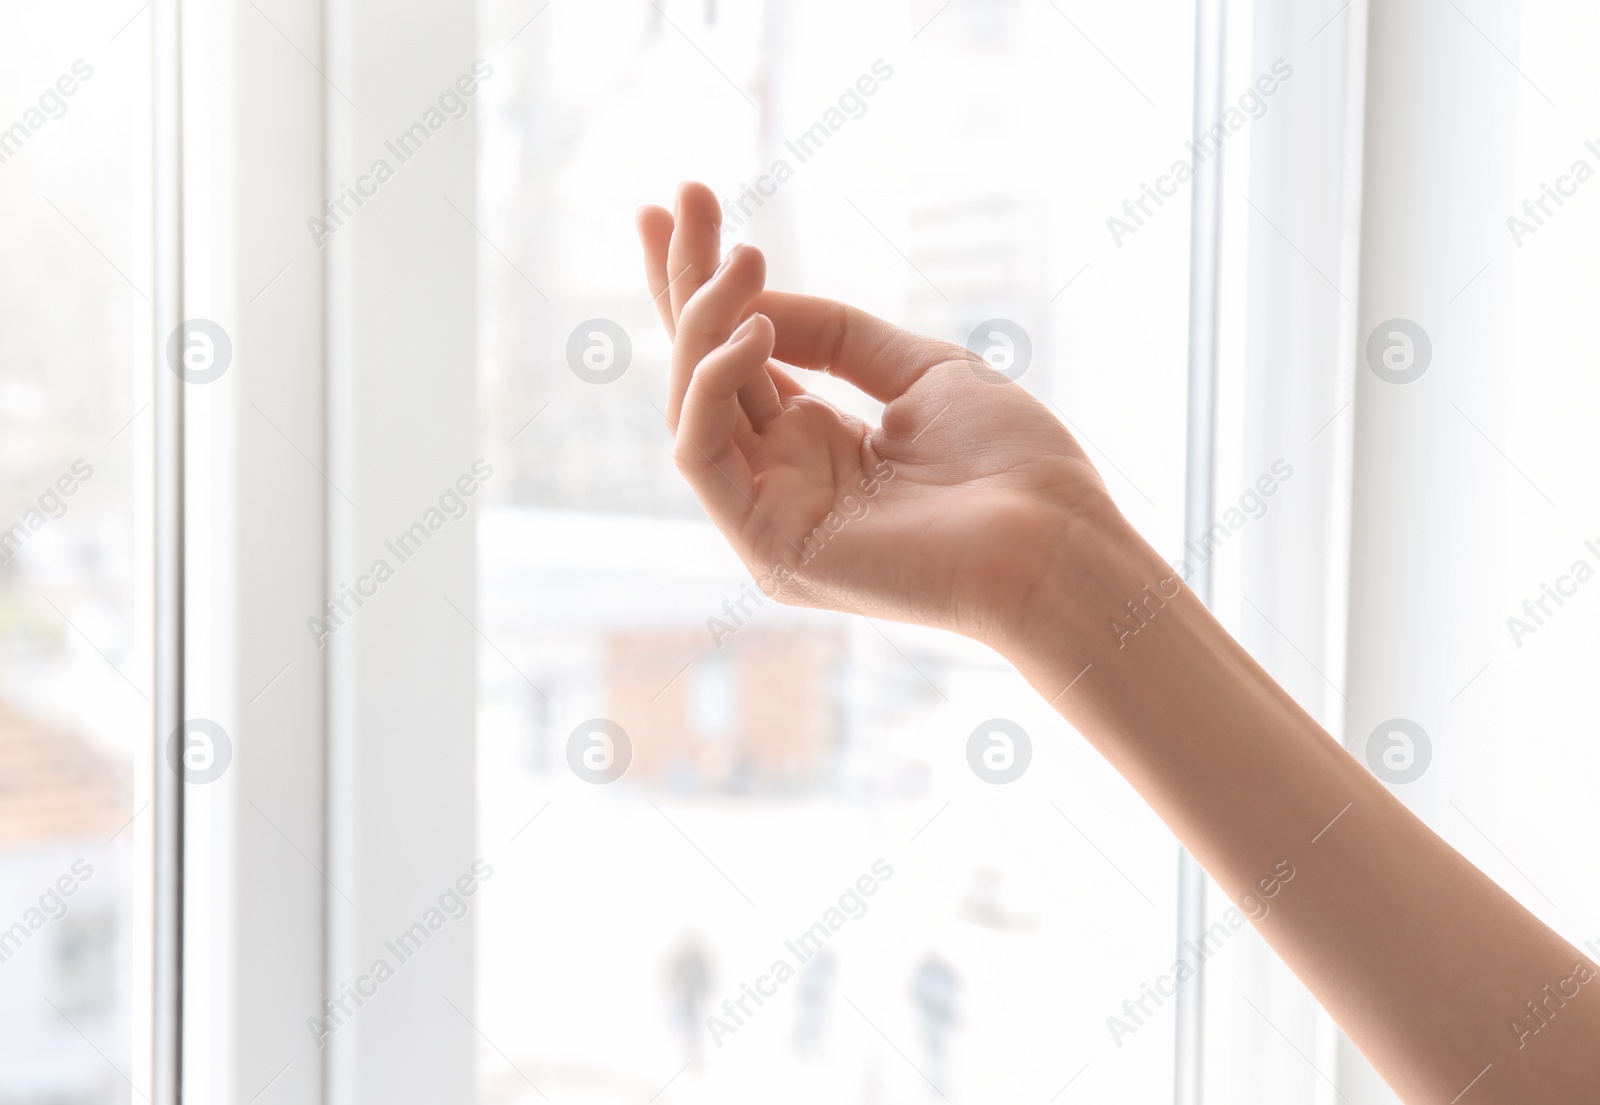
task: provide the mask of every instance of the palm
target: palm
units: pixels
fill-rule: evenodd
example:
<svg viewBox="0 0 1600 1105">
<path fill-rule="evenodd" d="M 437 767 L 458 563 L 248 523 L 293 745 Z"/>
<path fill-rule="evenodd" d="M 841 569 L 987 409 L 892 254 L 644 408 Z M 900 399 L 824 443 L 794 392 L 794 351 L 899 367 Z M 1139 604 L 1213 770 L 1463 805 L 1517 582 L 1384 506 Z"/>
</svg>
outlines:
<svg viewBox="0 0 1600 1105">
<path fill-rule="evenodd" d="M 1032 580 L 1018 576 L 1018 563 L 1045 572 L 1060 555 L 1061 509 L 1104 494 L 1098 477 L 1064 427 L 1030 395 L 961 347 L 913 335 L 839 303 L 764 290 L 765 267 L 758 251 L 739 246 L 719 267 L 716 200 L 701 185 L 680 190 L 678 215 L 647 207 L 639 216 L 651 287 L 675 346 L 666 414 L 676 439 L 675 457 L 705 506 L 766 591 L 782 601 L 871 613 L 981 633 L 985 623 L 1003 619 L 1027 602 Z M 808 393 L 769 359 L 840 376 L 886 404 L 876 428 Z"/>
<path fill-rule="evenodd" d="M 780 417 L 746 442 L 757 491 L 735 541 L 767 591 L 795 602 L 894 615 L 961 628 L 990 603 L 972 589 L 990 591 L 1013 574 L 1020 543 L 1051 539 L 1038 523 L 1040 499 L 1059 501 L 1098 481 L 1068 434 L 1038 401 L 967 355 L 936 362 L 884 410 L 883 425 L 874 428 L 812 396 L 791 400 Z"/>
</svg>

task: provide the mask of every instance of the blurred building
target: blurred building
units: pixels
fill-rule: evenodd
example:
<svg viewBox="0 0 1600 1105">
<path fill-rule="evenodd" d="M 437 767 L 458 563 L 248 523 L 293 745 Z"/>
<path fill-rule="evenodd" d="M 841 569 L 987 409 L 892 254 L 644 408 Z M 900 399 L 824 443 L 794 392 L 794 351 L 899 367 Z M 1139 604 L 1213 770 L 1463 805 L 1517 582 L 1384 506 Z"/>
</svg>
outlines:
<svg viewBox="0 0 1600 1105">
<path fill-rule="evenodd" d="M 762 789 L 799 787 L 829 779 L 841 733 L 835 710 L 836 674 L 847 644 L 837 630 L 810 627 L 785 630 L 750 628 L 714 646 L 704 626 L 674 631 L 612 633 L 607 640 L 610 716 L 634 736 L 632 773 L 637 778 L 690 788 Z"/>
<path fill-rule="evenodd" d="M 48 726 L 0 705 L 0 1105 L 99 1105 L 127 1099 L 130 1034 L 125 920 L 127 889 L 113 860 L 113 837 L 128 820 L 128 782 L 109 758 L 71 731 Z"/>
<path fill-rule="evenodd" d="M 712 526 L 700 521 L 489 506 L 480 517 L 480 589 L 496 599 L 484 610 L 483 630 L 495 647 L 484 659 L 485 685 L 525 744 L 520 764 L 532 772 L 566 771 L 565 748 L 575 722 L 600 715 L 624 727 L 631 745 L 630 783 L 667 790 L 720 792 L 919 791 L 925 784 L 926 749 L 919 730 L 939 693 L 865 623 L 788 607 L 763 597 Z M 923 670 L 937 672 L 938 659 L 915 655 Z"/>
</svg>

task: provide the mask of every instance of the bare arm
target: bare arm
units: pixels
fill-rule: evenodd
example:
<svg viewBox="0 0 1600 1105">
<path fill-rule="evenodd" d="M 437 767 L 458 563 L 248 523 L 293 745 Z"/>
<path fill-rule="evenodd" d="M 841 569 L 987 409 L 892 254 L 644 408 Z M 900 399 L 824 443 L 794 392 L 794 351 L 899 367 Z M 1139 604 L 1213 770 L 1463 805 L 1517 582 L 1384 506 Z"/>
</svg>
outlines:
<svg viewBox="0 0 1600 1105">
<path fill-rule="evenodd" d="M 718 204 L 703 185 L 681 188 L 676 211 L 640 210 L 648 282 L 674 343 L 666 410 L 677 462 L 711 516 L 769 595 L 790 603 L 864 612 L 953 629 L 995 646 L 1126 777 L 1236 902 L 1273 888 L 1273 906 L 1257 927 L 1407 1103 L 1592 1105 L 1600 1095 L 1600 971 L 1428 829 L 1328 736 L 1236 643 L 1115 508 L 1084 453 L 1049 411 L 963 349 L 905 332 L 838 303 L 766 291 L 764 259 L 746 246 L 720 258 Z M 810 395 L 772 359 L 841 376 L 886 404 L 880 426 L 870 426 Z"/>
<path fill-rule="evenodd" d="M 1571 1103 L 1600 1101 L 1600 971 L 1438 837 L 1306 714 L 1245 652 L 1139 536 L 1116 518 L 1088 543 L 1099 550 L 1080 570 L 1056 581 L 1037 621 L 1000 645 L 1040 693 L 1052 699 L 1077 678 L 1055 705 L 1135 787 L 1236 903 L 1271 894 L 1271 908 L 1255 926 L 1404 1100 L 1419 1103 Z"/>
</svg>

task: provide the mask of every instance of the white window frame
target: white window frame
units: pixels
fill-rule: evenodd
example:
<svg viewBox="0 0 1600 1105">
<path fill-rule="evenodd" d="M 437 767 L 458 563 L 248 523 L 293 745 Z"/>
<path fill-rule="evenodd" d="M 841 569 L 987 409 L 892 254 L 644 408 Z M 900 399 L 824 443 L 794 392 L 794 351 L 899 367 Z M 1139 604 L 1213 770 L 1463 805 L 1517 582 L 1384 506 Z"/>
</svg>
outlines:
<svg viewBox="0 0 1600 1105">
<path fill-rule="evenodd" d="M 1212 607 L 1243 645 L 1332 734 L 1343 727 L 1351 416 L 1359 278 L 1368 6 L 1365 0 L 1324 6 L 1259 0 L 1238 14 L 1228 34 L 1226 96 L 1229 101 L 1281 58 L 1295 70 L 1265 111 L 1225 153 L 1216 504 L 1222 510 L 1280 459 L 1293 465 L 1293 484 L 1271 500 L 1266 517 L 1252 522 L 1218 555 Z M 1384 1099 L 1358 1098 L 1348 1064 L 1353 1052 L 1319 1005 L 1258 936 L 1207 966 L 1201 1100 L 1364 1105 Z M 1231 903 L 1212 882 L 1205 921 L 1216 922 Z"/>
<path fill-rule="evenodd" d="M 157 740 L 153 1101 L 217 1103 L 467 1101 L 475 1097 L 473 926 L 450 925 L 321 1044 L 308 1025 L 475 860 L 475 532 L 470 517 L 445 526 L 323 644 L 306 626 L 476 460 L 476 110 L 442 128 L 321 245 L 306 226 L 478 59 L 475 5 L 415 0 L 399 10 L 381 0 L 154 0 L 156 146 Z M 1430 126 L 1419 84 L 1507 87 L 1502 60 L 1397 48 L 1442 40 L 1421 18 L 1355 1 L 1332 16 L 1281 0 L 1259 0 L 1230 28 L 1226 95 L 1279 57 L 1314 46 L 1316 65 L 1224 161 L 1219 376 L 1215 495 L 1225 498 L 1291 450 L 1306 457 L 1290 524 L 1254 527 L 1217 563 L 1216 606 L 1244 643 L 1331 731 L 1351 738 L 1364 722 L 1344 700 L 1376 701 L 1417 674 L 1404 666 L 1428 651 L 1425 622 L 1371 634 L 1382 599 L 1350 549 L 1383 550 L 1428 500 L 1421 484 L 1393 484 L 1383 466 L 1405 451 L 1385 406 L 1401 400 L 1361 375 L 1359 335 L 1453 277 L 1462 240 L 1430 238 L 1420 212 L 1439 199 L 1402 149 L 1422 135 L 1438 179 L 1471 180 L 1491 142 Z M 1239 1015 L 1218 1005 L 1247 993 L 1283 1019 L 1276 1026 L 1335 1078 L 1325 1087 L 1304 1071 L 1298 1095 L 1359 1105 L 1390 1100 L 1361 1060 L 1263 948 L 1244 949 L 1204 993 L 1207 1017 Z M 215 784 L 176 786 L 159 758 L 172 728 L 198 716 L 218 722 L 231 737 L 232 765 Z M 218 321 L 233 338 L 234 364 L 215 384 L 181 386 L 164 365 L 166 334 L 194 316 Z M 1203 1042 L 1202 1077 L 1279 1045 L 1265 1030 Z M 1284 240 L 1329 264 L 1338 297 L 1305 293 Z M 1466 379 L 1480 391 L 1493 384 L 1485 350 Z M 1446 533 L 1440 562 L 1470 570 Z M 1309 452 L 1299 438 L 1325 417 Z M 1187 1088 L 1179 1102 L 1220 1097 Z"/>
<path fill-rule="evenodd" d="M 166 568 L 161 685 L 173 694 L 157 725 L 159 737 L 184 717 L 215 720 L 230 736 L 232 763 L 216 783 L 171 788 L 161 801 L 158 917 L 153 1102 L 187 1100 L 233 1103 L 470 1100 L 474 1092 L 475 1030 L 443 1000 L 472 1015 L 473 927 L 452 925 L 320 1044 L 308 1022 L 473 863 L 475 632 L 445 599 L 470 612 L 475 598 L 473 524 L 448 525 L 355 616 L 321 645 L 307 627 L 343 583 L 358 580 L 389 537 L 408 527 L 475 459 L 475 127 L 471 114 L 448 125 L 361 210 L 319 245 L 306 225 L 477 57 L 474 6 L 422 0 L 399 10 L 375 0 L 155 1 L 158 119 L 158 369 L 169 500 Z M 160 346 L 179 319 L 216 320 L 232 337 L 233 364 L 215 383 L 175 386 Z M 183 879 L 169 878 L 181 853 Z"/>
</svg>

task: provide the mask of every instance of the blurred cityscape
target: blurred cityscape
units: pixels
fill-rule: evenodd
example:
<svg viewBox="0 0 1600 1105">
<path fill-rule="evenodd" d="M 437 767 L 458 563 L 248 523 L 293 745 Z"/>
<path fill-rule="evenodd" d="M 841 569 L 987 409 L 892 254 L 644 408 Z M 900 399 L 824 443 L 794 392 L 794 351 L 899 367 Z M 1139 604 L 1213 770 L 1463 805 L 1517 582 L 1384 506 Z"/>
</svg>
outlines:
<svg viewBox="0 0 1600 1105">
<path fill-rule="evenodd" d="M 1019 382 L 1067 418 L 1134 523 L 1161 549 L 1181 543 L 1188 204 L 1172 203 L 1124 243 L 1108 237 L 1104 219 L 1181 153 L 1190 114 L 1191 6 L 997 0 L 860 5 L 850 0 L 489 0 L 480 7 L 484 54 L 496 68 L 473 107 L 480 145 L 481 451 L 498 473 L 479 503 L 479 845 L 497 869 L 476 907 L 482 1104 L 669 1102 L 1166 1101 L 1171 1097 L 1172 1006 L 1120 1039 L 1106 1022 L 1172 965 L 1174 842 L 1135 794 L 995 656 L 948 635 L 763 602 L 672 466 L 660 408 L 668 347 L 643 282 L 632 211 L 694 176 L 742 209 L 725 236 L 762 247 L 772 284 L 848 300 L 911 328 L 961 343 L 992 318 L 1019 325 L 1033 349 Z M 149 762 L 150 9 L 91 0 L 77 5 L 13 5 L 0 51 L 0 624 L 0 1105 L 132 1105 L 138 956 L 148 904 L 132 858 L 149 813 L 134 796 Z M 1581 538 L 1544 505 L 1594 502 L 1593 466 L 1570 452 L 1599 399 L 1573 306 L 1593 284 L 1590 213 L 1572 206 L 1565 238 L 1542 237 L 1516 258 L 1516 405 L 1504 449 L 1540 480 L 1506 525 L 1508 610 Z M 1551 788 L 1584 786 L 1596 629 L 1575 617 L 1478 684 L 1520 728 L 1492 768 L 1507 780 L 1496 835 L 1544 886 L 1582 868 L 1529 809 L 1580 817 L 1582 800 L 1551 802 Z M 1527 96 L 1515 158 L 1523 195 L 1570 152 L 1568 121 Z M 568 339 L 595 318 L 621 325 L 632 355 L 614 383 L 587 382 L 568 363 Z M 969 744 L 1000 718 L 1029 734 L 1031 761 L 1017 780 L 998 786 L 969 765 Z M 1520 57 L 1534 73 L 1595 38 L 1555 8 L 1525 13 Z M 606 783 L 575 769 L 601 720 L 623 736 L 626 768 Z M 806 375 L 807 387 L 869 419 L 878 406 L 831 379 Z M 1213 1043 L 1231 1030 L 1226 1009 L 1206 1023 Z"/>
<path fill-rule="evenodd" d="M 129 1090 L 116 1071 L 85 1048 L 86 1038 L 99 1041 L 127 1070 L 130 1008 L 125 983 L 127 925 L 122 902 L 128 890 L 111 841 L 123 823 L 130 785 L 119 765 L 75 734 L 8 711 L 0 714 L 0 961 L 0 1035 L 6 1060 L 0 1067 L 0 1102 L 100 1103 L 125 1100 Z"/>
<path fill-rule="evenodd" d="M 1170 958 L 1172 838 L 996 656 L 938 632 L 780 607 L 760 594 L 674 471 L 660 407 L 668 347 L 644 284 L 632 213 L 645 199 L 669 204 L 679 178 L 705 178 L 725 201 L 725 244 L 747 239 L 768 254 L 770 283 L 850 300 L 906 326 L 963 343 L 985 319 L 1017 322 L 1033 345 L 1021 382 L 1046 400 L 1065 399 L 1064 348 L 1124 340 L 1068 325 L 1056 297 L 1084 263 L 1098 220 L 1063 218 L 1064 202 L 1105 171 L 1023 162 L 1041 130 L 1065 125 L 1038 89 L 1060 80 L 1060 21 L 1046 5 L 716 3 L 550 7 L 521 32 L 480 103 L 480 224 L 495 248 L 481 251 L 480 446 L 498 472 L 479 519 L 480 713 L 480 845 L 498 866 L 480 915 L 479 1025 L 500 1050 L 481 1050 L 482 1101 L 682 1101 L 909 1101 L 1052 1096 L 1078 1069 L 1057 1043 L 1077 1036 L 1108 1045 L 1104 1023 L 1132 976 Z M 1140 338 L 1171 349 L 1150 415 L 1181 427 L 1184 228 L 1175 216 L 1173 248 L 1152 246 L 1136 279 L 1175 294 L 1147 302 Z M 1083 1078 L 1130 1100 L 1159 1100 L 1170 1092 L 1170 1020 Z M 1018 782 L 996 787 L 968 768 L 967 735 L 999 715 L 1032 734 L 1034 762 Z M 593 318 L 621 324 L 633 353 L 620 379 L 600 385 L 580 378 L 566 360 L 569 335 Z M 621 728 L 630 758 L 617 782 L 584 782 L 568 758 L 588 746 L 594 718 Z M 823 377 L 804 382 L 868 419 L 878 406 Z M 511 4 L 490 6 L 484 35 L 497 42 L 528 17 Z M 895 872 L 870 895 L 841 900 L 878 859 Z M 1119 825 L 1108 860 L 1076 828 L 1086 823 Z M 1160 479 L 1181 482 L 1181 455 L 1156 451 Z M 820 952 L 796 939 L 835 910 Z M 1180 34 L 1164 45 L 1180 70 L 1190 49 Z"/>
<path fill-rule="evenodd" d="M 0 46 L 0 361 L 0 1105 L 107 1105 L 131 1102 L 134 919 L 133 863 L 135 759 L 149 748 L 147 620 L 141 623 L 140 542 L 136 423 L 149 375 L 148 25 L 126 25 L 130 7 L 93 0 L 80 6 L 21 6 L 7 11 L 7 34 Z"/>
</svg>

